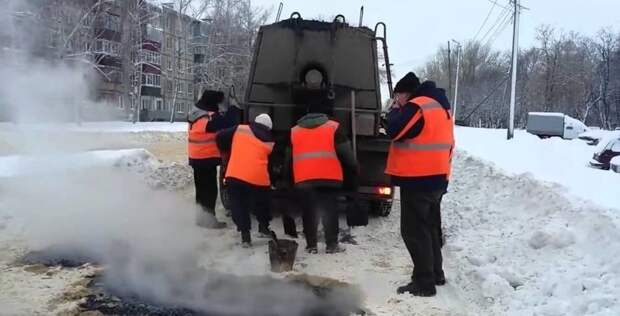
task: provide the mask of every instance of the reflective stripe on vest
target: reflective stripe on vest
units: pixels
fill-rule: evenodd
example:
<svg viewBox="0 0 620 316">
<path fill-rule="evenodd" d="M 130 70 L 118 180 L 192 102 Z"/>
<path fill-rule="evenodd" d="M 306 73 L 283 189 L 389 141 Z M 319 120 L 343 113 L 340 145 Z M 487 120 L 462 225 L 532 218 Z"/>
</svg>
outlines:
<svg viewBox="0 0 620 316">
<path fill-rule="evenodd" d="M 189 124 L 188 131 L 188 155 L 190 159 L 199 159 L 220 158 L 220 153 L 215 141 L 216 133 L 208 132 L 207 133 L 206 128 L 214 112 L 208 112 L 208 115 L 200 118 L 194 122 Z"/>
<path fill-rule="evenodd" d="M 395 139 L 390 146 L 386 171 L 387 174 L 402 177 L 417 177 L 445 175 L 449 178 L 451 171 L 451 162 L 454 146 L 453 123 L 450 114 L 434 99 L 427 97 L 418 97 L 410 100 L 422 109 L 408 123 L 403 131 Z M 399 140 L 422 116 L 424 120 L 424 127 L 418 136 L 412 139 Z"/>
<path fill-rule="evenodd" d="M 341 182 L 343 181 L 343 173 L 341 165 L 336 152 L 334 137 L 340 123 L 330 120 L 322 125 L 314 128 L 304 128 L 296 125 L 291 131 L 291 139 L 293 154 L 293 171 L 295 185 L 305 181 L 318 180 L 331 180 Z"/>
<path fill-rule="evenodd" d="M 234 178 L 258 186 L 271 186 L 268 168 L 268 159 L 273 149 L 274 143 L 270 142 L 264 142 L 257 138 L 248 125 L 239 125 L 234 133 L 233 138 L 230 159 L 227 166 L 225 178 Z"/>
</svg>

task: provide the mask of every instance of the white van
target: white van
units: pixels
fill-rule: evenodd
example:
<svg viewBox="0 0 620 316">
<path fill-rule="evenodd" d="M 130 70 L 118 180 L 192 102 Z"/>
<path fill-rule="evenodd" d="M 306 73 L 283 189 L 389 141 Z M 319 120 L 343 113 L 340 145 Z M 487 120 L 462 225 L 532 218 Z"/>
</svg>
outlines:
<svg viewBox="0 0 620 316">
<path fill-rule="evenodd" d="M 542 112 L 528 112 L 527 128 L 527 132 L 538 136 L 542 138 L 551 137 L 560 137 L 566 139 L 572 139 L 576 138 L 581 134 L 587 131 L 588 129 L 586 125 L 580 121 L 562 113 Z"/>
</svg>

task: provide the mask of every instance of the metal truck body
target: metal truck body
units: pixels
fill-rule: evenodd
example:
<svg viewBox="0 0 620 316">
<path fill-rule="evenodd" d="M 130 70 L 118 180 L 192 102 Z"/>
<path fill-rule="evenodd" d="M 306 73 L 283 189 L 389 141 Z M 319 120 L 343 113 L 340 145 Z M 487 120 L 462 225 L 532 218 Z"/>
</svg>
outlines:
<svg viewBox="0 0 620 316">
<path fill-rule="evenodd" d="M 334 119 L 348 132 L 360 169 L 360 186 L 358 190 L 370 211 L 386 215 L 391 207 L 393 191 L 388 178 L 384 172 L 387 153 L 390 141 L 380 129 L 382 104 L 381 100 L 377 42 L 384 42 L 384 55 L 388 55 L 384 37 L 377 37 L 374 31 L 366 27 L 353 27 L 343 22 L 345 17 L 339 16 L 332 22 L 303 20 L 297 12 L 289 19 L 261 27 L 257 38 L 244 103 L 244 121 L 251 121 L 260 113 L 269 113 L 273 121 L 273 131 L 276 138 L 275 157 L 283 157 L 290 148 L 290 130 L 302 116 L 309 111 L 302 95 L 307 91 L 324 91 L 328 97 Z M 292 186 L 284 178 L 284 161 L 276 161 L 273 165 L 272 175 L 276 177 L 276 189 L 287 190 Z"/>
</svg>

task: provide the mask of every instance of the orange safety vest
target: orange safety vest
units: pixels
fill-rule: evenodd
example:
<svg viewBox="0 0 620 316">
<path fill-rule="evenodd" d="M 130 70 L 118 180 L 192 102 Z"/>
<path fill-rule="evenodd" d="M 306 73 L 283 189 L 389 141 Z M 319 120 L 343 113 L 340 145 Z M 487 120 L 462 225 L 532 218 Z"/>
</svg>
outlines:
<svg viewBox="0 0 620 316">
<path fill-rule="evenodd" d="M 291 131 L 291 139 L 293 155 L 293 166 L 294 180 L 295 184 L 310 180 L 326 180 L 343 181 L 343 169 L 337 156 L 334 138 L 339 123 L 335 121 L 330 120 L 320 126 L 312 129 L 295 126 Z"/>
<path fill-rule="evenodd" d="M 268 158 L 273 149 L 274 142 L 264 142 L 257 138 L 252 131 L 249 125 L 239 125 L 236 130 L 233 136 L 231 154 L 226 171 L 225 178 L 234 178 L 258 186 L 271 186 L 268 168 Z"/>
<path fill-rule="evenodd" d="M 386 173 L 390 175 L 402 177 L 418 177 L 444 175 L 449 179 L 451 172 L 452 153 L 455 145 L 453 124 L 451 116 L 436 100 L 428 97 L 417 97 L 409 101 L 418 105 L 420 109 L 401 132 L 392 142 L 389 150 Z M 416 137 L 410 139 L 400 140 L 404 135 L 420 118 L 424 118 L 424 125 L 420 134 Z"/>
<path fill-rule="evenodd" d="M 215 138 L 217 133 L 213 132 L 207 132 L 206 128 L 214 112 L 207 112 L 208 114 L 189 124 L 188 131 L 188 155 L 190 159 L 200 159 L 219 158 L 221 157 L 219 149 L 217 147 Z"/>
</svg>

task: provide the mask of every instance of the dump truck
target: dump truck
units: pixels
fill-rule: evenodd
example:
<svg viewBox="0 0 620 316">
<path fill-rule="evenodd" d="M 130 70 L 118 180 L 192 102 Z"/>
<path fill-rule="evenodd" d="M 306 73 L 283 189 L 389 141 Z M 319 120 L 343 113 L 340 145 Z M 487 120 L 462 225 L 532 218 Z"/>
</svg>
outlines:
<svg viewBox="0 0 620 316">
<path fill-rule="evenodd" d="M 337 121 L 346 129 L 359 165 L 359 186 L 356 192 L 343 190 L 340 200 L 346 204 L 352 202 L 351 196 L 355 196 L 355 205 L 366 213 L 387 216 L 391 209 L 394 190 L 384 172 L 390 140 L 386 135 L 382 126 L 381 72 L 379 62 L 381 49 L 386 69 L 388 88 L 391 98 L 392 88 L 389 60 L 387 49 L 385 24 L 379 23 L 373 29 L 360 25 L 351 27 L 341 14 L 330 22 L 303 19 L 297 11 L 287 19 L 268 25 L 261 26 L 258 33 L 244 98 L 242 102 L 244 122 L 250 122 L 261 113 L 267 113 L 272 117 L 275 140 L 274 156 L 270 169 L 275 187 L 274 199 L 290 191 L 293 185 L 287 179 L 285 157 L 290 148 L 290 132 L 296 121 L 308 112 L 308 104 L 304 98 L 307 92 L 324 92 L 326 105 L 331 108 L 331 118 Z"/>
</svg>

